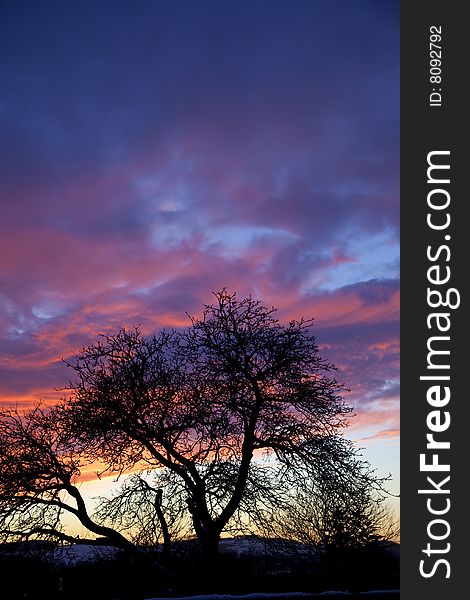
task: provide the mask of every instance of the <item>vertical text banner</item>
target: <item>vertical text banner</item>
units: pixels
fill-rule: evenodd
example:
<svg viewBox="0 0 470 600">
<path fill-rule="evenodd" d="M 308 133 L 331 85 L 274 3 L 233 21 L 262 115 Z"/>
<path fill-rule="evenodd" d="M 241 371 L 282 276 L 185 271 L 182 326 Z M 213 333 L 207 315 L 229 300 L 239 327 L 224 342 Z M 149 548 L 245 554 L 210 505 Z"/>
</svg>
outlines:
<svg viewBox="0 0 470 600">
<path fill-rule="evenodd" d="M 465 184 L 469 176 L 469 117 L 470 103 L 466 97 L 470 35 L 461 2 L 420 1 L 401 3 L 401 285 L 402 289 L 401 370 L 401 596 L 405 600 L 418 598 L 456 600 L 468 593 L 470 575 L 468 561 L 470 489 L 469 485 L 470 435 L 468 382 L 464 389 L 464 377 L 470 373 L 467 340 L 470 333 L 468 297 L 470 222 L 466 217 L 470 200 Z"/>
</svg>

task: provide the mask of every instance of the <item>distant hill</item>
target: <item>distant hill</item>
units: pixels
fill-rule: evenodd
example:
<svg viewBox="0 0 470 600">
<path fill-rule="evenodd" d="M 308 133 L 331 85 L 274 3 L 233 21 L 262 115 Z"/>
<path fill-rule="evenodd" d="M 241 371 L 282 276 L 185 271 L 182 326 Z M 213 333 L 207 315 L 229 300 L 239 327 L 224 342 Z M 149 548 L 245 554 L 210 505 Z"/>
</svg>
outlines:
<svg viewBox="0 0 470 600">
<path fill-rule="evenodd" d="M 0 544 L 0 550 L 3 554 L 24 556 L 28 555 L 41 556 L 54 562 L 72 565 L 79 563 L 114 558 L 122 552 L 113 546 L 84 544 L 64 545 L 58 546 L 50 542 L 32 540 L 28 542 L 16 542 L 4 544 Z M 301 543 L 288 540 L 276 539 L 265 539 L 255 536 L 243 536 L 245 537 L 224 538 L 220 540 L 219 550 L 222 555 L 247 556 L 305 556 L 307 550 Z M 399 544 L 391 542 L 381 544 L 382 548 L 390 552 L 395 558 L 399 558 L 400 552 Z M 195 543 L 189 540 L 175 543 L 175 552 L 188 552 Z M 307 552 L 311 559 L 315 554 L 310 547 Z"/>
</svg>

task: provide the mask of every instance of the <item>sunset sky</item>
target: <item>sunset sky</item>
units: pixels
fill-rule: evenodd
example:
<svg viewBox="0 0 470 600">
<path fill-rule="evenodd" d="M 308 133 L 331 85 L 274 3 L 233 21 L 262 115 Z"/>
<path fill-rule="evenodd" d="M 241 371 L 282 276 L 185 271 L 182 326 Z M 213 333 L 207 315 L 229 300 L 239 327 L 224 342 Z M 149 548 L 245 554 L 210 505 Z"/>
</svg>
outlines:
<svg viewBox="0 0 470 600">
<path fill-rule="evenodd" d="M 390 0 L 214 0 L 60 1 L 6 0 L 0 4 L 0 404 L 25 407 L 40 399 L 52 401 L 71 375 L 60 360 L 95 339 L 97 333 L 140 323 L 145 332 L 189 323 L 185 313 L 199 314 L 203 303 L 211 303 L 211 292 L 222 288 L 252 295 L 278 307 L 281 320 L 313 316 L 320 352 L 340 369 L 338 377 L 353 391 L 347 397 L 357 414 L 347 436 L 359 441 L 373 465 L 398 479 L 399 389 L 399 2 Z"/>
</svg>

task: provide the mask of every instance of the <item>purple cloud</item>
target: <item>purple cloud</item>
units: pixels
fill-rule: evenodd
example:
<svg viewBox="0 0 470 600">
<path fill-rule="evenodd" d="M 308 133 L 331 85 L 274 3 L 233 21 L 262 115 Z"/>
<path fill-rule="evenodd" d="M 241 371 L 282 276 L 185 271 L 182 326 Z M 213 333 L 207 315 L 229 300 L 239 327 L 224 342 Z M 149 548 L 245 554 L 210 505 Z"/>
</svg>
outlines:
<svg viewBox="0 0 470 600">
<path fill-rule="evenodd" d="M 54 388 L 67 382 L 68 372 L 59 360 L 95 338 L 97 332 L 140 323 L 148 333 L 164 326 L 182 327 L 187 323 L 185 312 L 197 314 L 212 292 L 225 286 L 279 307 L 281 319 L 316 316 L 315 329 L 322 352 L 340 368 L 340 378 L 351 387 L 359 424 L 389 431 L 397 430 L 399 271 L 398 140 L 399 106 L 398 2 L 328 2 L 262 0 L 253 3 L 179 0 L 175 2 L 143 1 L 137 11 L 132 2 L 45 2 L 8 3 L 0 9 L 0 67 L 4 78 L 0 98 L 0 186 L 2 209 L 0 228 L 0 402 L 31 402 L 40 398 L 56 399 Z"/>
</svg>

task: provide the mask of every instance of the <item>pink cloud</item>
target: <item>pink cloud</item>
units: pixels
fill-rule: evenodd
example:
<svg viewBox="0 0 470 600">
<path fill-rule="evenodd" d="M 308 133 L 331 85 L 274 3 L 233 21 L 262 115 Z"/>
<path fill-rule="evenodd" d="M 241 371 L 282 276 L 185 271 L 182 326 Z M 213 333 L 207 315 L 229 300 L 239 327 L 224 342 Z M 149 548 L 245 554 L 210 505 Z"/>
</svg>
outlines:
<svg viewBox="0 0 470 600">
<path fill-rule="evenodd" d="M 398 440 L 400 435 L 400 431 L 398 427 L 394 429 L 389 429 L 380 431 L 373 434 L 365 437 L 358 440 L 360 442 L 368 442 L 368 443 L 377 441 L 390 440 Z"/>
</svg>

